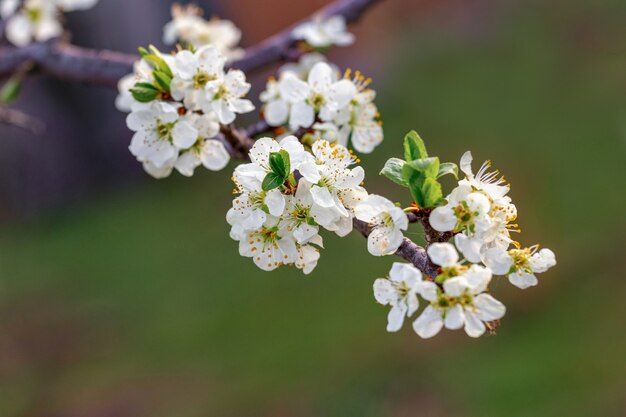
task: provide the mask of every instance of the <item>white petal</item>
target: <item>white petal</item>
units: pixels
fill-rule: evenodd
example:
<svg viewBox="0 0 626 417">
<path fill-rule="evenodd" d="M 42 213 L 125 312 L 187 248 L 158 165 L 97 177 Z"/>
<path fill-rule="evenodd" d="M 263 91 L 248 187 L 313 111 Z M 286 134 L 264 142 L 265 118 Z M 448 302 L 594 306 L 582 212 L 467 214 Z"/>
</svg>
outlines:
<svg viewBox="0 0 626 417">
<path fill-rule="evenodd" d="M 486 328 L 483 322 L 478 318 L 476 314 L 470 311 L 466 311 L 465 318 L 465 330 L 468 335 L 475 338 L 481 336 L 485 332 Z"/>
<path fill-rule="evenodd" d="M 431 259 L 431 261 L 437 265 L 444 267 L 454 266 L 458 261 L 459 257 L 457 252 L 453 245 L 449 243 L 432 243 L 428 248 L 428 254 Z"/>
<path fill-rule="evenodd" d="M 440 232 L 452 231 L 455 227 L 457 223 L 457 219 L 453 210 L 448 204 L 444 206 L 438 207 L 433 210 L 430 215 L 429 218 L 430 225 L 436 230 Z"/>
<path fill-rule="evenodd" d="M 478 315 L 481 320 L 486 321 L 499 320 L 504 316 L 506 311 L 506 307 L 499 301 L 494 298 L 488 294 L 481 294 L 476 296 L 474 300 L 474 304 L 478 309 Z"/>
<path fill-rule="evenodd" d="M 273 100 L 266 105 L 264 109 L 264 117 L 267 122 L 270 126 L 282 126 L 287 122 L 289 114 L 289 107 L 287 102 L 283 100 Z"/>
<path fill-rule="evenodd" d="M 310 127 L 314 123 L 315 117 L 315 113 L 313 108 L 309 105 L 304 102 L 299 102 L 292 105 L 290 113 L 290 118 L 289 123 L 291 128 L 295 130 L 301 127 L 306 128 Z"/>
<path fill-rule="evenodd" d="M 470 285 L 467 281 L 462 275 L 458 277 L 450 278 L 444 281 L 443 285 L 445 293 L 450 296 L 454 297 L 458 297 L 462 295 L 466 289 L 470 289 Z"/>
<path fill-rule="evenodd" d="M 378 278 L 374 283 L 374 298 L 381 304 L 385 305 L 390 303 L 396 301 L 398 297 L 395 289 L 389 280 L 384 278 Z"/>
<path fill-rule="evenodd" d="M 467 175 L 469 177 L 473 177 L 472 167 L 471 166 L 473 159 L 472 155 L 470 151 L 466 151 L 463 155 L 460 161 L 460 165 L 461 171 Z"/>
<path fill-rule="evenodd" d="M 465 315 L 463 309 L 461 305 L 457 304 L 447 311 L 445 317 L 444 324 L 447 329 L 454 330 L 461 328 L 464 324 L 465 320 Z"/>
<path fill-rule="evenodd" d="M 388 319 L 387 332 L 395 332 L 401 329 L 404 319 L 406 315 L 407 306 L 404 304 L 400 304 L 392 307 L 388 315 Z"/>
<path fill-rule="evenodd" d="M 535 286 L 539 283 L 535 275 L 519 270 L 508 275 L 508 277 L 510 282 L 517 287 L 521 289 L 526 289 L 532 286 Z"/>
<path fill-rule="evenodd" d="M 484 264 L 492 270 L 493 274 L 498 275 L 503 275 L 507 274 L 510 270 L 513 263 L 512 259 L 508 252 L 504 249 L 499 247 L 494 247 L 492 248 L 486 249 L 482 255 L 482 260 Z"/>
<path fill-rule="evenodd" d="M 181 120 L 172 128 L 172 135 L 173 143 L 180 149 L 188 149 L 197 141 L 198 137 L 198 130 L 194 127 L 188 122 Z"/>
<path fill-rule="evenodd" d="M 283 195 L 277 188 L 268 192 L 267 193 L 264 201 L 268 208 L 270 213 L 274 216 L 280 216 L 284 212 L 285 204 L 285 200 Z"/>
<path fill-rule="evenodd" d="M 203 147 L 200 155 L 200 159 L 204 167 L 212 171 L 217 171 L 221 170 L 227 166 L 230 160 L 230 155 L 222 143 L 217 140 L 207 140 Z"/>
<path fill-rule="evenodd" d="M 413 326 L 414 331 L 422 338 L 428 338 L 432 337 L 438 333 L 444 325 L 443 320 L 440 313 L 435 309 L 431 306 L 428 306 L 416 320 L 414 321 Z"/>
<path fill-rule="evenodd" d="M 192 176 L 196 167 L 200 165 L 200 161 L 196 154 L 192 151 L 188 151 L 179 156 L 176 162 L 175 167 L 181 174 L 188 177 Z"/>
<path fill-rule="evenodd" d="M 472 237 L 472 238 L 467 237 L 464 233 L 460 233 L 455 236 L 455 245 L 463 255 L 468 262 L 476 263 L 481 262 L 481 256 L 480 252 L 482 245 L 482 243 L 480 239 Z"/>
</svg>

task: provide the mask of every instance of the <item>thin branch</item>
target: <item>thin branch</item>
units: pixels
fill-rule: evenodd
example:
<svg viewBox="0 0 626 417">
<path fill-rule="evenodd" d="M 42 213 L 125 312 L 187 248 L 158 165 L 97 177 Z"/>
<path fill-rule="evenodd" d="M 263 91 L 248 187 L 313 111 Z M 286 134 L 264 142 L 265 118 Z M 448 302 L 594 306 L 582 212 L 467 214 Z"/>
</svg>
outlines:
<svg viewBox="0 0 626 417">
<path fill-rule="evenodd" d="M 30 132 L 35 135 L 41 135 L 45 130 L 45 124 L 39 119 L 21 111 L 0 105 L 0 124 L 4 124 L 17 127 Z"/>
<path fill-rule="evenodd" d="M 409 239 L 405 237 L 402 244 L 394 254 L 409 262 L 429 277 L 433 278 L 438 275 L 438 267 L 432 263 L 427 254 L 426 250 Z M 355 218 L 353 221 L 354 228 L 361 233 L 364 237 L 368 237 L 372 230 L 368 224 Z"/>
<path fill-rule="evenodd" d="M 133 72 L 133 63 L 140 58 L 136 55 L 104 50 L 96 50 L 74 46 L 61 40 L 54 40 L 49 42 L 33 44 L 22 48 L 7 46 L 0 47 L 0 79 L 8 77 L 16 71 L 24 62 L 31 61 L 35 64 L 37 70 L 55 78 L 111 87 L 115 87 L 120 78 Z M 275 62 L 280 62 L 298 55 L 297 44 L 291 36 L 293 26 L 247 49 L 244 57 L 231 63 L 230 67 L 250 72 Z M 338 0 L 317 12 L 322 16 L 342 15 L 349 22 L 355 22 L 369 7 L 382 0 Z"/>
</svg>

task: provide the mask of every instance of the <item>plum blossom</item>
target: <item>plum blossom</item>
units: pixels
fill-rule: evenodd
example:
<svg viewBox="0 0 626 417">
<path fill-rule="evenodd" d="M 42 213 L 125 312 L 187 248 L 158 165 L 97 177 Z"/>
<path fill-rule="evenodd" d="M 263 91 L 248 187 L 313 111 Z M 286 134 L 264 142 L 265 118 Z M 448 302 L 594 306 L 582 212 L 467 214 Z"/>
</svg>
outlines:
<svg viewBox="0 0 626 417">
<path fill-rule="evenodd" d="M 327 18 L 317 15 L 312 20 L 302 23 L 293 30 L 292 35 L 294 39 L 303 40 L 313 47 L 320 48 L 328 47 L 333 45 L 342 46 L 351 45 L 354 41 L 354 36 L 347 31 L 345 17 L 338 15 Z"/>
<path fill-rule="evenodd" d="M 374 283 L 373 288 L 376 301 L 384 305 L 389 305 L 392 307 L 388 315 L 388 319 L 387 332 L 396 332 L 402 327 L 405 317 L 411 317 L 417 310 L 419 306 L 418 294 L 422 289 L 425 283 L 422 279 L 422 273 L 412 265 L 404 263 L 394 263 L 387 278 L 378 278 Z"/>
<path fill-rule="evenodd" d="M 0 0 L 0 18 L 6 21 L 5 35 L 10 42 L 19 47 L 23 47 L 33 42 L 44 42 L 59 36 L 64 32 L 61 23 L 61 12 L 65 12 L 88 9 L 94 6 L 99 0 L 24 0 L 22 6 L 18 0 Z"/>
<path fill-rule="evenodd" d="M 25 0 L 23 6 L 18 10 L 18 3 L 5 0 L 0 9 L 3 20 L 6 20 L 6 26 L 5 33 L 6 37 L 10 42 L 19 47 L 23 47 L 33 42 L 43 42 L 61 35 L 63 31 L 62 25 L 59 20 L 59 10 L 56 4 L 47 0 Z"/>
<path fill-rule="evenodd" d="M 239 242 L 239 251 L 242 256 L 252 258 L 255 264 L 262 270 L 269 271 L 276 269 L 282 265 L 296 262 L 299 256 L 295 241 L 289 233 L 278 228 L 275 219 L 272 223 L 261 227 L 246 234 Z"/>
<path fill-rule="evenodd" d="M 406 213 L 387 199 L 378 195 L 370 194 L 365 201 L 361 202 L 355 209 L 355 214 L 357 219 L 367 222 L 371 228 L 371 232 L 368 237 L 368 249 L 371 254 L 375 256 L 381 256 L 393 254 L 399 247 L 402 243 L 404 237 L 402 232 L 408 229 L 408 219 Z"/>
<path fill-rule="evenodd" d="M 213 18 L 209 20 L 205 20 L 202 16 L 202 10 L 198 7 L 192 4 L 183 6 L 183 5 L 176 4 L 172 6 L 172 20 L 164 26 L 163 42 L 169 45 L 173 45 L 178 42 L 189 45 L 195 48 L 199 48 L 207 45 L 211 45 L 218 49 L 226 58 L 228 61 L 242 57 L 244 50 L 238 47 L 241 37 L 241 33 L 240 29 L 236 27 L 234 23 L 228 20 Z"/>
<path fill-rule="evenodd" d="M 487 249 L 483 254 L 483 262 L 497 275 L 507 275 L 510 282 L 517 287 L 521 289 L 525 289 L 531 286 L 536 286 L 539 282 L 534 274 L 546 272 L 550 268 L 556 265 L 556 257 L 553 251 L 547 248 L 539 249 L 538 245 L 528 248 L 516 248 L 508 250 L 497 247 Z"/>
<path fill-rule="evenodd" d="M 223 143 L 218 140 L 213 139 L 219 131 L 219 124 L 215 115 L 211 113 L 204 115 L 192 113 L 185 118 L 198 130 L 198 136 L 196 141 L 190 148 L 183 151 L 180 155 L 175 164 L 175 168 L 183 175 L 188 177 L 193 175 L 195 168 L 202 165 L 207 169 L 213 171 L 218 171 L 224 168 L 230 160 L 230 156 Z"/>
<path fill-rule="evenodd" d="M 155 102 L 147 106 L 138 106 L 127 116 L 127 125 L 129 129 L 135 132 L 129 148 L 131 152 L 141 162 L 145 162 L 157 169 L 163 168 L 174 163 L 178 156 L 181 149 L 187 149 L 195 143 L 198 137 L 198 131 L 190 121 L 180 118 L 176 106 L 163 102 Z"/>
<path fill-rule="evenodd" d="M 506 310 L 503 304 L 485 292 L 491 280 L 492 274 L 491 269 L 478 265 L 464 266 L 458 263 L 458 254 L 452 244 L 446 243 L 438 243 L 430 246 L 428 250 L 428 254 L 432 261 L 442 267 L 442 273 L 432 282 L 424 282 L 421 288 L 420 295 L 430 303 L 413 324 L 414 331 L 422 338 L 429 338 L 435 335 L 444 327 L 453 330 L 464 327 L 467 334 L 471 337 L 480 337 L 486 330 L 485 322 L 498 320 L 504 316 Z M 434 283 L 444 281 L 441 287 Z"/>
<path fill-rule="evenodd" d="M 335 144 L 331 144 L 324 140 L 317 140 L 312 147 L 313 158 L 307 158 L 300 164 L 299 171 L 303 178 L 312 184 L 311 191 L 313 202 L 311 213 L 316 222 L 328 230 L 335 231 L 339 236 L 344 236 L 352 230 L 352 220 L 353 214 L 345 204 L 346 200 L 362 198 L 362 193 L 358 188 L 364 178 L 364 172 L 361 167 L 349 168 L 356 160 L 346 147 Z"/>
</svg>

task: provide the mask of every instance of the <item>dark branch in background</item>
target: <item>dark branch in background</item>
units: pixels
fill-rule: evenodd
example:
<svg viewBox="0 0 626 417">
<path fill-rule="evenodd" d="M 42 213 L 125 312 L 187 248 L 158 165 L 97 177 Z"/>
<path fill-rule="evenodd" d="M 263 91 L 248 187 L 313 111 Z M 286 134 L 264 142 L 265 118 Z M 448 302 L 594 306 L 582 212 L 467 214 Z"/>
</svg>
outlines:
<svg viewBox="0 0 626 417">
<path fill-rule="evenodd" d="M 35 135 L 41 135 L 45 130 L 45 124 L 40 120 L 28 114 L 18 110 L 9 108 L 0 104 L 0 124 L 5 124 L 14 126 L 28 131 Z"/>
<path fill-rule="evenodd" d="M 139 59 L 138 55 L 102 50 L 96 50 L 74 46 L 62 40 L 54 40 L 49 42 L 32 44 L 23 48 L 8 46 L 0 47 L 0 79 L 10 77 L 23 63 L 31 61 L 35 66 L 34 70 L 56 78 L 89 84 L 115 87 L 120 78 L 133 72 L 133 63 Z M 273 63 L 297 58 L 300 53 L 295 42 L 290 35 L 295 25 L 247 49 L 243 58 L 230 63 L 230 67 L 250 72 Z M 322 16 L 342 15 L 349 22 L 357 21 L 368 8 L 382 0 L 339 0 L 317 12 Z"/>
<path fill-rule="evenodd" d="M 39 72 L 60 79 L 115 88 L 120 78 L 133 72 L 133 63 L 139 59 L 137 55 L 101 50 L 88 49 L 72 45 L 62 40 L 55 40 L 49 42 L 32 44 L 23 48 L 8 46 L 0 46 L 0 79 L 8 78 L 25 65 L 34 65 L 31 72 Z M 248 73 L 274 63 L 297 59 L 302 53 L 297 42 L 290 36 L 296 24 L 246 50 L 244 57 L 231 63 L 230 67 L 240 69 Z M 266 122 L 261 121 L 245 129 L 238 129 L 234 125 L 222 126 L 217 139 L 224 143 L 234 159 L 247 160 L 249 150 L 254 142 L 254 137 L 273 130 Z M 380 0 L 337 0 L 316 13 L 323 17 L 341 15 L 350 23 L 357 21 L 365 11 Z M 405 238 L 402 244 L 395 254 L 414 265 L 429 277 L 437 276 L 437 267 L 430 261 L 424 248 Z M 429 226 L 427 216 L 423 212 L 407 213 L 410 222 L 421 222 L 425 227 L 427 243 L 449 240 L 449 236 L 440 235 Z M 25 115 L 5 108 L 0 108 L 0 119 L 4 118 L 15 124 L 30 124 Z M 371 232 L 371 228 L 367 223 L 354 219 L 354 227 L 366 238 Z"/>
</svg>

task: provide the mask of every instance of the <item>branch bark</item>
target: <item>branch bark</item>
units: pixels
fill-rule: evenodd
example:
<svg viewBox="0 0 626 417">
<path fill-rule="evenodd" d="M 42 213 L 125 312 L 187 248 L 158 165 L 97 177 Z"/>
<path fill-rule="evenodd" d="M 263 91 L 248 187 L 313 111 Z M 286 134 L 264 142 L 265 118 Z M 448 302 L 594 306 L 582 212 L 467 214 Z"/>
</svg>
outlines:
<svg viewBox="0 0 626 417">
<path fill-rule="evenodd" d="M 136 55 L 104 50 L 96 50 L 74 46 L 59 39 L 47 42 L 34 44 L 21 48 L 10 46 L 0 46 L 0 79 L 9 77 L 26 62 L 32 62 L 35 66 L 34 70 L 59 79 L 110 87 L 115 87 L 119 79 L 133 71 L 133 63 L 140 58 Z M 297 48 L 297 42 L 290 37 L 294 25 L 248 49 L 242 58 L 233 62 L 228 66 L 251 72 L 273 63 L 297 57 L 300 53 Z M 324 16 L 343 15 L 349 23 L 357 21 L 366 10 L 381 0 L 337 0 L 316 13 Z"/>
</svg>

